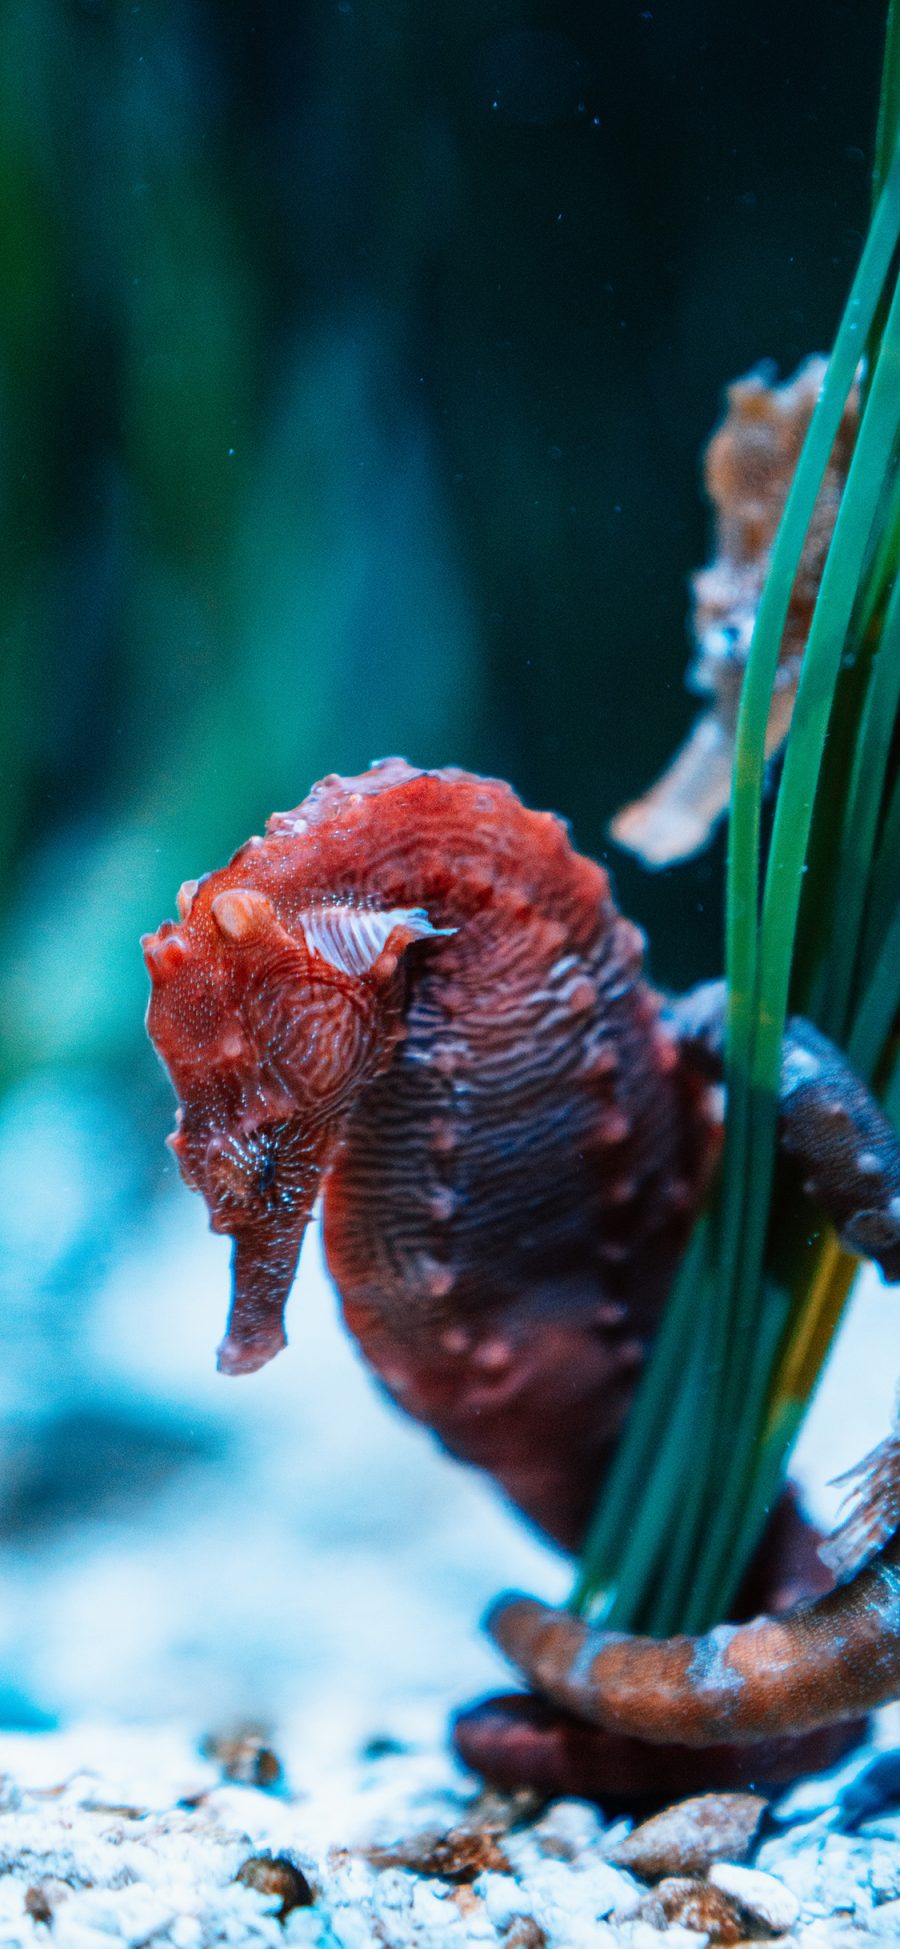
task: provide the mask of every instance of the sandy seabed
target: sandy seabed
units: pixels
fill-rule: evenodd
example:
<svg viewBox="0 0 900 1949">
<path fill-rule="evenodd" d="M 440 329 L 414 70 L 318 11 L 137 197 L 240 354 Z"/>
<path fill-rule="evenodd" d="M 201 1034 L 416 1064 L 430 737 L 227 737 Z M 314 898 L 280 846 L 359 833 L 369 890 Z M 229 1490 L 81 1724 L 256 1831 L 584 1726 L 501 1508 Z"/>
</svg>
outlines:
<svg viewBox="0 0 900 1949">
<path fill-rule="evenodd" d="M 456 1467 L 380 1400 L 342 1331 L 312 1237 L 289 1310 L 291 1349 L 260 1376 L 228 1383 L 213 1371 L 227 1288 L 227 1248 L 206 1234 L 200 1209 L 175 1193 L 132 1236 L 84 1321 L 82 1410 L 154 1429 L 136 1491 L 117 1500 L 115 1451 L 91 1512 L 0 1538 L 0 1654 L 27 1730 L 0 1734 L 0 1944 L 57 1942 L 67 1949 L 110 1949 L 110 1945 L 312 1942 L 352 1949 L 474 1940 L 513 1948 L 696 1945 L 710 1935 L 675 1922 L 661 1930 L 646 1885 L 607 1859 L 622 1829 L 582 1803 L 560 1802 L 505 1834 L 493 1864 L 441 1876 L 424 1849 L 418 1866 L 374 1865 L 365 1852 L 464 1823 L 477 1785 L 451 1761 L 444 1732 L 450 1708 L 509 1679 L 477 1625 L 487 1601 L 509 1584 L 558 1601 L 568 1588 L 568 1566 L 533 1538 L 474 1475 Z M 895 1799 L 863 1808 L 852 1786 L 872 1759 L 871 1748 L 834 1775 L 801 1784 L 774 1811 L 752 1864 L 776 1883 L 739 1912 L 754 1936 L 825 1945 L 900 1938 L 900 1764 Z M 824 1485 L 887 1431 L 900 1361 L 900 1307 L 894 1293 L 865 1278 L 797 1459 L 814 1514 L 829 1519 L 837 1497 Z M 202 1742 L 247 1720 L 262 1726 L 283 1770 L 276 1791 L 229 1782 Z M 289 1856 L 315 1897 L 279 1920 L 280 1897 L 235 1879 L 248 1856 Z M 875 1723 L 874 1751 L 900 1747 L 900 1720 L 893 1707 Z"/>
</svg>

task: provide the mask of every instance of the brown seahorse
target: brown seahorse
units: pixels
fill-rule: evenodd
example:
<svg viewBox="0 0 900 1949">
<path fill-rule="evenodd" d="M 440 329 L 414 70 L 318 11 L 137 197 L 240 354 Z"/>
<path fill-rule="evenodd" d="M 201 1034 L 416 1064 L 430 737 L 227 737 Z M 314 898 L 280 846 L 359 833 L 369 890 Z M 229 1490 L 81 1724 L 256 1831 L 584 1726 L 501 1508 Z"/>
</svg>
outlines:
<svg viewBox="0 0 900 1949">
<path fill-rule="evenodd" d="M 721 1008 L 715 988 L 668 1006 L 643 978 L 641 934 L 617 912 L 602 868 L 575 852 L 561 819 L 527 809 L 506 784 L 455 770 L 426 771 L 392 758 L 356 778 L 329 777 L 218 871 L 180 889 L 179 916 L 143 942 L 153 984 L 148 1025 L 181 1103 L 171 1143 L 186 1181 L 205 1195 L 214 1229 L 233 1237 L 233 1302 L 218 1364 L 228 1374 L 256 1369 L 284 1345 L 283 1313 L 313 1202 L 321 1192 L 326 1256 L 350 1328 L 388 1393 L 459 1457 L 488 1471 L 525 1515 L 567 1550 L 579 1547 L 720 1140 L 708 1079 L 716 1065 Z M 830 1746 L 771 1745 L 772 1734 L 800 1731 L 789 1661 L 856 1601 L 843 1593 L 777 1624 L 782 1663 L 768 1661 L 764 1708 L 705 1721 L 711 1664 L 656 1645 L 600 1646 L 579 1690 L 570 1676 L 574 1625 L 519 1604 L 500 1615 L 499 1637 L 544 1693 L 598 1724 L 537 1716 L 530 1701 L 483 1707 L 459 1721 L 459 1746 L 484 1772 L 546 1782 L 550 1739 L 559 1771 L 560 1725 L 569 1742 L 557 1790 L 597 1791 L 660 1775 L 657 1740 L 687 1745 L 694 1707 L 706 1778 L 734 1768 L 733 1743 L 747 1741 L 757 1778 L 804 1764 Z M 831 1046 L 806 1025 L 791 1025 L 782 1072 L 782 1133 L 850 1242 L 900 1274 L 900 1154 L 890 1126 Z M 754 1644 L 769 1653 L 764 1630 L 749 1626 L 721 1655 L 735 1697 Z M 894 1608 L 883 1604 L 879 1692 L 900 1682 Z M 654 1702 L 669 1683 L 684 1706 L 668 1720 Z M 844 1706 L 832 1688 L 825 1719 L 840 1719 Z M 847 1683 L 846 1712 L 870 1698 Z"/>
<path fill-rule="evenodd" d="M 617 812 L 609 830 L 616 841 L 654 869 L 687 858 L 707 843 L 730 798 L 739 702 L 755 619 L 776 535 L 798 459 L 825 376 L 826 360 L 808 358 L 789 381 L 771 385 L 767 368 L 754 371 L 727 387 L 727 413 L 710 441 L 704 457 L 704 480 L 715 515 L 713 561 L 693 576 L 690 627 L 694 650 L 687 680 L 690 688 L 712 700 L 663 774 L 639 799 Z M 766 736 L 766 756 L 772 758 L 779 752 L 789 731 L 807 637 L 858 428 L 860 391 L 854 386 L 849 395 L 803 547 L 784 628 Z"/>
</svg>

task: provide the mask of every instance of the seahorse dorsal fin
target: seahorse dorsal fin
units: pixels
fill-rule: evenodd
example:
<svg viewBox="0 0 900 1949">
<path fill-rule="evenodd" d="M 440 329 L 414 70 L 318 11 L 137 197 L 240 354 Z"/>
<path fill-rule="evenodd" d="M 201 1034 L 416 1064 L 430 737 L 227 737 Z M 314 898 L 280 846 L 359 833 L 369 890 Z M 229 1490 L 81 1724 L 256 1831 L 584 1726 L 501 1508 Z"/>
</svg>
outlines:
<svg viewBox="0 0 900 1949">
<path fill-rule="evenodd" d="M 455 933 L 455 929 L 433 927 L 424 909 L 393 908 L 386 910 L 371 909 L 350 904 L 322 904 L 300 915 L 308 946 L 333 966 L 348 975 L 361 976 L 370 970 L 381 954 L 391 933 L 398 928 L 403 928 L 411 940 L 425 939 Z"/>
</svg>

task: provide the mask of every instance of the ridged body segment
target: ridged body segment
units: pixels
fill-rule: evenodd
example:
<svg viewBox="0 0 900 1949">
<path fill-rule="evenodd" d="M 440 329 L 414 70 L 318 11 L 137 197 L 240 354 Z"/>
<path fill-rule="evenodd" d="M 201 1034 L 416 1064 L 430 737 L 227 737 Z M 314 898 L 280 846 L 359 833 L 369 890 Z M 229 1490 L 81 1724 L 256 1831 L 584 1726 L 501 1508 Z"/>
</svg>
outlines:
<svg viewBox="0 0 900 1949">
<path fill-rule="evenodd" d="M 567 1547 L 576 1547 L 628 1405 L 696 1195 L 709 1134 L 695 1093 L 682 1075 L 655 998 L 641 978 L 642 938 L 616 911 L 603 870 L 574 851 L 560 820 L 526 810 L 506 786 L 453 773 L 408 777 L 391 767 L 378 803 L 378 893 L 420 901 L 435 924 L 456 929 L 438 951 L 423 959 L 410 986 L 404 1038 L 388 1070 L 360 1096 L 330 1173 L 324 1203 L 325 1248 L 348 1322 L 391 1394 L 459 1455 L 491 1471 L 518 1505 Z M 323 824 L 341 803 L 337 786 L 322 806 Z M 374 891 L 366 853 L 364 892 Z"/>
</svg>

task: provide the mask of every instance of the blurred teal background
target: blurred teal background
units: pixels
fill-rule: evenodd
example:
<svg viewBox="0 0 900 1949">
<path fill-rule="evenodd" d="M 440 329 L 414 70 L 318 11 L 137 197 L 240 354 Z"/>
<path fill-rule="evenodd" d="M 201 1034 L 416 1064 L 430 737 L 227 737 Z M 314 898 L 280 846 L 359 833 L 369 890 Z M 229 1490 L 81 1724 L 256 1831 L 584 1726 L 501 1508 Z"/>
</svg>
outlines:
<svg viewBox="0 0 900 1949">
<path fill-rule="evenodd" d="M 220 862 L 275 808 L 297 803 L 317 776 L 399 750 L 418 764 L 458 763 L 508 776 L 530 801 L 567 813 L 584 848 L 603 854 L 609 814 L 657 773 L 694 709 L 684 688 L 686 575 L 707 549 L 696 462 L 728 379 L 769 356 L 785 372 L 830 338 L 864 230 L 883 23 L 882 5 L 666 0 L 659 4 L 469 0 L 131 4 L 113 0 L 11 0 L 0 8 L 0 493 L 0 867 L 3 895 L 0 1013 L 3 1025 L 0 1420 L 8 1432 L 0 1530 L 19 1540 L 90 1511 L 110 1474 L 146 1487 L 191 1438 L 93 1398 L 84 1321 L 108 1267 L 173 1171 L 163 1145 L 171 1097 L 142 1032 L 146 985 L 137 936 L 171 912 L 178 882 Z M 658 880 L 611 860 L 624 905 L 651 931 L 655 976 L 676 986 L 720 966 L 722 840 L 704 859 Z"/>
</svg>

